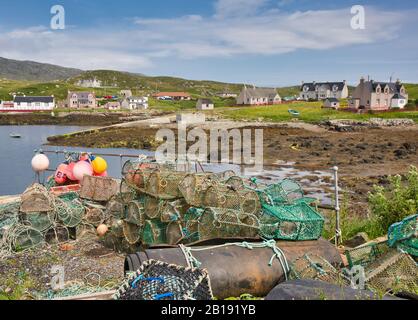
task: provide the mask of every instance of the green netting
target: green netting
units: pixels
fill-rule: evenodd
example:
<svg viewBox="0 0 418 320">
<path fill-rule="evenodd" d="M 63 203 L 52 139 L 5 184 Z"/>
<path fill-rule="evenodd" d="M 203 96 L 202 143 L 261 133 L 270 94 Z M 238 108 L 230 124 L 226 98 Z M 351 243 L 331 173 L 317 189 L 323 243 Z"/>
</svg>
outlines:
<svg viewBox="0 0 418 320">
<path fill-rule="evenodd" d="M 351 268 L 356 265 L 359 265 L 365 267 L 372 263 L 390 251 L 392 250 L 388 245 L 387 241 L 383 241 L 383 242 L 367 244 L 353 249 L 347 250 L 345 252 L 346 257 L 350 267 Z"/>
<path fill-rule="evenodd" d="M 78 193 L 71 193 L 55 198 L 55 210 L 57 214 L 58 219 L 64 226 L 69 227 L 75 227 L 82 223 L 85 213 L 85 208 L 83 204 L 78 197 Z"/>
<path fill-rule="evenodd" d="M 3 241 L 6 246 L 10 248 L 14 251 L 17 252 L 32 248 L 44 242 L 44 238 L 41 232 L 28 226 L 25 226 L 21 224 L 14 224 L 7 229 L 3 237 Z"/>
<path fill-rule="evenodd" d="M 290 179 L 286 179 L 279 183 L 273 184 L 268 186 L 263 189 L 258 189 L 256 190 L 259 195 L 260 199 L 262 205 L 273 206 L 278 206 L 288 204 L 295 204 L 302 203 L 311 204 L 316 201 L 316 198 L 306 197 L 299 183 Z"/>
<path fill-rule="evenodd" d="M 27 225 L 41 232 L 43 232 L 49 229 L 53 226 L 55 219 L 55 213 L 56 212 L 53 211 L 49 212 L 43 212 L 23 213 L 19 216 L 23 224 Z"/>
<path fill-rule="evenodd" d="M 418 214 L 409 217 L 400 222 L 393 225 L 389 228 L 388 237 L 388 242 L 389 246 L 393 247 L 397 247 L 410 254 L 418 257 Z"/>
<path fill-rule="evenodd" d="M 324 218 L 310 206 L 303 202 L 291 205 L 274 206 L 263 205 L 263 208 L 266 214 L 262 219 L 261 224 L 261 233 L 263 237 L 270 239 L 295 240 L 316 240 L 321 236 L 324 223 Z"/>
<path fill-rule="evenodd" d="M 167 224 L 162 222 L 159 220 L 147 220 L 145 223 L 141 237 L 142 243 L 145 245 L 163 244 L 166 243 L 166 236 Z"/>
</svg>

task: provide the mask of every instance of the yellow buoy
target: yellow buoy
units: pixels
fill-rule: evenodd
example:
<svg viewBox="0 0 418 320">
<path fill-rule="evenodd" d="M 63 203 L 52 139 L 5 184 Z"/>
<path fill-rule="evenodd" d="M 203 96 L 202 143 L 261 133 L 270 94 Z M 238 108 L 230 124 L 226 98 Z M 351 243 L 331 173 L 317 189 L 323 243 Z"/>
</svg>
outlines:
<svg viewBox="0 0 418 320">
<path fill-rule="evenodd" d="M 100 157 L 96 157 L 92 162 L 92 166 L 95 174 L 100 174 L 104 173 L 107 169 L 107 163 L 104 159 Z"/>
</svg>

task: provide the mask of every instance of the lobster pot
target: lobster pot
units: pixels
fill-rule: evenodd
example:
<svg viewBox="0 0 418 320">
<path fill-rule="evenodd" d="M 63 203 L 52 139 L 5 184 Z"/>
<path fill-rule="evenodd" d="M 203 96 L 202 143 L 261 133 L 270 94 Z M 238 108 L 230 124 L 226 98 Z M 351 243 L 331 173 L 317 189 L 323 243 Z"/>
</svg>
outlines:
<svg viewBox="0 0 418 320">
<path fill-rule="evenodd" d="M 258 234 L 259 226 L 258 220 L 256 216 L 251 216 L 235 210 L 219 208 L 207 208 L 198 222 L 198 231 L 199 239 L 202 240 L 218 238 L 231 238 L 235 237 L 256 238 Z"/>
<path fill-rule="evenodd" d="M 160 216 L 160 208 L 163 202 L 155 197 L 147 195 L 144 195 L 143 201 L 144 209 L 145 214 L 147 218 L 152 219 L 158 219 Z"/>
<path fill-rule="evenodd" d="M 227 186 L 223 185 L 216 185 L 208 188 L 204 197 L 204 203 L 205 207 L 223 208 L 241 211 L 248 214 L 256 215 L 256 216 L 260 215 L 261 207 L 257 193 L 251 190 L 244 189 L 240 190 L 235 190 Z"/>
<path fill-rule="evenodd" d="M 120 195 L 114 197 L 106 204 L 105 214 L 108 219 L 122 219 L 125 215 L 125 205 Z M 133 199 L 129 200 L 132 201 Z"/>
<path fill-rule="evenodd" d="M 80 223 L 82 224 L 77 225 L 76 230 L 76 237 L 77 239 L 85 237 L 88 235 L 96 236 L 96 230 L 92 225 L 88 224 Z"/>
<path fill-rule="evenodd" d="M 145 186 L 145 193 L 161 199 L 174 199 L 181 198 L 182 195 L 178 187 L 179 183 L 185 178 L 186 173 L 165 171 L 156 170 L 150 174 L 148 181 L 146 181 Z"/>
<path fill-rule="evenodd" d="M 158 220 L 147 220 L 143 229 L 142 236 L 141 240 L 144 245 L 150 245 L 165 244 L 166 242 L 166 232 L 167 224 L 165 224 Z"/>
<path fill-rule="evenodd" d="M 103 210 L 99 208 L 87 208 L 86 213 L 83 220 L 87 223 L 97 227 L 103 223 L 106 219 L 105 214 Z"/>
<path fill-rule="evenodd" d="M 350 280 L 336 269 L 332 264 L 322 257 L 312 254 L 305 254 L 294 261 L 291 265 L 290 279 L 305 279 L 316 280 L 342 286 L 350 286 Z"/>
<path fill-rule="evenodd" d="M 56 208 L 57 216 L 59 220 L 64 226 L 69 227 L 75 227 L 81 223 L 85 214 L 85 208 L 81 202 L 77 199 L 56 198 L 55 202 Z"/>
<path fill-rule="evenodd" d="M 161 207 L 160 212 L 160 218 L 161 222 L 165 223 L 169 223 L 175 221 L 181 220 L 181 217 L 186 213 L 189 208 L 189 206 L 184 199 L 180 199 L 178 200 L 164 203 Z"/>
<path fill-rule="evenodd" d="M 131 245 L 137 244 L 140 241 L 143 229 L 143 227 L 133 223 L 130 223 L 124 220 L 123 225 L 123 234 L 127 242 Z"/>
<path fill-rule="evenodd" d="M 43 186 L 39 184 L 35 184 L 25 190 L 21 197 L 21 201 L 20 212 L 27 213 L 45 212 L 49 212 L 54 210 L 54 201 L 53 196 L 50 195 L 47 189 Z"/>
<path fill-rule="evenodd" d="M 227 180 L 231 177 L 236 176 L 236 173 L 232 170 L 227 170 L 225 171 L 213 174 L 214 178 L 215 178 L 221 181 L 225 181 Z"/>
<path fill-rule="evenodd" d="M 137 200 L 135 200 L 130 202 L 127 206 L 126 211 L 126 215 L 124 219 L 127 222 L 138 225 L 139 226 L 143 226 L 145 221 L 145 212 L 144 207 L 142 202 Z"/>
<path fill-rule="evenodd" d="M 178 187 L 182 195 L 189 205 L 197 207 L 201 207 L 203 204 L 203 196 L 205 191 L 211 186 L 219 181 L 219 180 L 215 175 L 211 174 L 187 174 L 184 178 L 180 183 Z"/>
<path fill-rule="evenodd" d="M 12 248 L 15 252 L 21 251 L 32 248 L 44 242 L 44 238 L 41 232 L 31 227 L 18 224 L 12 227 L 7 231 L 5 235 L 6 241 Z"/>
<path fill-rule="evenodd" d="M 167 244 L 171 245 L 175 245 L 181 241 L 184 237 L 185 236 L 183 230 L 181 223 L 178 221 L 172 221 L 167 225 L 166 234 L 166 240 Z"/>
<path fill-rule="evenodd" d="M 38 231 L 43 232 L 51 228 L 55 220 L 56 216 L 54 211 L 50 211 L 52 212 L 41 212 L 23 213 L 22 212 L 20 217 L 23 224 L 29 226 Z"/>
<path fill-rule="evenodd" d="M 63 226 L 57 225 L 45 232 L 45 236 L 44 237 L 46 242 L 49 243 L 62 243 L 68 241 L 70 238 L 70 234 L 68 228 L 67 228 Z"/>
<path fill-rule="evenodd" d="M 359 266 L 367 267 L 371 263 L 372 263 L 382 256 L 389 252 L 389 251 L 394 249 L 392 249 L 388 246 L 387 241 L 382 241 L 384 242 L 366 244 L 352 249 L 346 250 L 344 253 L 347 259 L 350 268 L 356 265 L 361 265 Z"/>
<path fill-rule="evenodd" d="M 112 235 L 117 238 L 123 238 L 124 236 L 124 232 L 123 228 L 124 222 L 123 220 L 113 220 L 110 229 Z"/>
<path fill-rule="evenodd" d="M 389 230 L 388 235 L 388 242 L 391 247 L 396 247 L 401 250 L 409 254 L 418 257 L 418 214 L 408 217 L 401 222 L 392 225 Z"/>
<path fill-rule="evenodd" d="M 393 291 L 416 292 L 418 285 L 418 267 L 415 261 L 408 254 L 394 250 L 384 255 L 371 264 L 366 269 L 366 286 L 370 289 L 379 293 L 385 293 L 389 291 Z"/>
<path fill-rule="evenodd" d="M 204 212 L 204 209 L 196 208 L 195 209 L 194 207 L 189 209 L 181 220 L 182 232 L 184 236 L 188 241 L 189 242 L 194 242 L 199 240 L 199 221 Z"/>
<path fill-rule="evenodd" d="M 311 207 L 305 203 L 300 203 L 296 205 L 278 206 L 274 207 L 265 205 L 263 207 L 265 211 L 265 216 L 262 217 L 261 235 L 269 239 L 292 240 L 304 241 L 305 240 L 317 240 L 321 236 L 325 219 Z"/>
<path fill-rule="evenodd" d="M 208 300 L 212 300 L 213 296 L 207 271 L 195 268 L 189 268 L 166 263 L 155 260 L 149 260 L 141 265 L 139 269 L 133 274 L 129 278 L 119 289 L 114 296 L 114 300 Z"/>
</svg>

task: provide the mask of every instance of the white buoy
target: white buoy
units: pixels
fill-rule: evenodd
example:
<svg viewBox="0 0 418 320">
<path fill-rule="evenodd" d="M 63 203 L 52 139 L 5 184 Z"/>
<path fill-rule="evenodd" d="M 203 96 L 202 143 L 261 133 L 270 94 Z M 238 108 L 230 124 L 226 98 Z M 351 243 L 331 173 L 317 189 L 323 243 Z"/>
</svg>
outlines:
<svg viewBox="0 0 418 320">
<path fill-rule="evenodd" d="M 34 156 L 31 162 L 32 168 L 36 173 L 38 173 L 46 171 L 49 167 L 50 163 L 48 157 L 44 154 L 38 154 Z"/>
</svg>

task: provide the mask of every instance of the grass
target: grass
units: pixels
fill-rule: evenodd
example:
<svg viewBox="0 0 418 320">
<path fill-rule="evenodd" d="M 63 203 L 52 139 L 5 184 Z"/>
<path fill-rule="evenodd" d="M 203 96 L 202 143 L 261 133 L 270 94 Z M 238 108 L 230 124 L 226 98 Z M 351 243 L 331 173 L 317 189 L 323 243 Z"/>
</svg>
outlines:
<svg viewBox="0 0 418 320">
<path fill-rule="evenodd" d="M 235 120 L 256 120 L 261 119 L 264 121 L 279 122 L 286 121 L 290 121 L 294 118 L 289 114 L 288 110 L 291 109 L 299 111 L 300 115 L 299 119 L 306 122 L 315 123 L 325 120 L 344 119 L 367 120 L 371 118 L 384 118 L 388 119 L 395 118 L 408 118 L 412 119 L 416 122 L 418 122 L 418 111 L 409 111 L 401 112 L 397 111 L 373 114 L 359 114 L 348 112 L 325 109 L 321 108 L 323 102 L 298 102 L 294 103 L 288 103 L 272 106 L 247 107 L 224 108 L 217 111 L 223 116 Z"/>
</svg>

